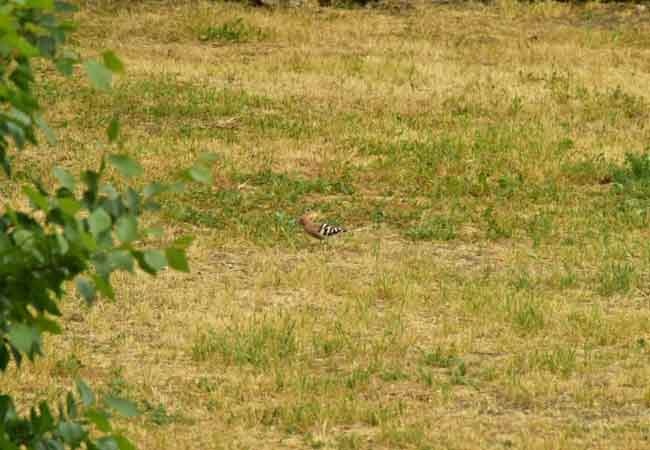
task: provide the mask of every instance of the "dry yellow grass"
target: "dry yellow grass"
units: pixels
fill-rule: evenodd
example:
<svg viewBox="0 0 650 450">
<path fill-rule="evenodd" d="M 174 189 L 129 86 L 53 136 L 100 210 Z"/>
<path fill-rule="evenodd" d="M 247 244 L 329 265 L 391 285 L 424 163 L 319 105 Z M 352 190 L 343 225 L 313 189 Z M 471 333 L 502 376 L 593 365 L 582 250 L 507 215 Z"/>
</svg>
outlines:
<svg viewBox="0 0 650 450">
<path fill-rule="evenodd" d="M 647 298 L 650 264 L 647 200 L 633 190 L 604 184 L 627 152 L 640 153 L 650 143 L 650 14 L 633 6 L 498 3 L 416 4 L 400 9 L 319 9 L 314 6 L 268 11 L 212 2 L 84 2 L 77 18 L 83 25 L 77 37 L 86 55 L 111 47 L 125 60 L 128 70 L 112 94 L 94 94 L 81 79 L 66 81 L 43 74 L 50 121 L 61 136 L 61 146 L 22 152 L 16 167 L 46 176 L 54 163 L 74 168 L 97 164 L 107 121 L 117 113 L 123 122 L 123 145 L 144 164 L 148 179 L 167 178 L 207 150 L 218 155 L 215 186 L 168 197 L 160 218 L 170 236 L 194 233 L 196 240 L 189 252 L 192 274 L 117 276 L 118 301 L 86 309 L 72 296 L 65 302 L 65 334 L 47 341 L 47 356 L 25 370 L 3 376 L 3 383 L 21 399 L 58 398 L 79 375 L 101 390 L 134 399 L 145 413 L 134 421 L 117 422 L 142 450 L 176 449 L 307 448 L 339 449 L 602 448 L 647 448 L 650 397 Z M 299 234 L 295 219 L 308 208 L 360 231 L 322 245 Z M 223 25 L 239 18 L 244 26 L 233 39 L 224 41 Z"/>
</svg>

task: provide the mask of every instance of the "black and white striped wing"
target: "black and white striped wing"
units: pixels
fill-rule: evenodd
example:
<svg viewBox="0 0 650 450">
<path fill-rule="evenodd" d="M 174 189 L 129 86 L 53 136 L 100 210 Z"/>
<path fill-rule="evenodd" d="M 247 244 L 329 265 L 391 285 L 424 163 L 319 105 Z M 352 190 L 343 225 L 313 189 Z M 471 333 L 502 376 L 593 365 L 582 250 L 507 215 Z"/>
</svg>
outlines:
<svg viewBox="0 0 650 450">
<path fill-rule="evenodd" d="M 319 230 L 319 234 L 324 237 L 328 237 L 342 232 L 346 232 L 347 230 L 341 227 L 333 226 L 326 223 L 325 223 L 320 226 Z"/>
</svg>

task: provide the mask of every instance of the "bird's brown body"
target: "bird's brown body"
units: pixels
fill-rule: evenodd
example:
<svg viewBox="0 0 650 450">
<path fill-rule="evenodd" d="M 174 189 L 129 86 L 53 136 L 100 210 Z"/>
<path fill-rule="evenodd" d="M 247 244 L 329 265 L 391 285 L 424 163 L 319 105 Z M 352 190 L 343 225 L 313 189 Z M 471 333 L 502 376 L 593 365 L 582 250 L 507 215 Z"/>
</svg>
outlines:
<svg viewBox="0 0 650 450">
<path fill-rule="evenodd" d="M 345 228 L 335 226 L 325 223 L 319 224 L 312 221 L 307 215 L 303 215 L 299 220 L 299 224 L 303 227 L 304 231 L 309 235 L 320 240 L 330 237 L 343 232 L 348 232 Z"/>
</svg>

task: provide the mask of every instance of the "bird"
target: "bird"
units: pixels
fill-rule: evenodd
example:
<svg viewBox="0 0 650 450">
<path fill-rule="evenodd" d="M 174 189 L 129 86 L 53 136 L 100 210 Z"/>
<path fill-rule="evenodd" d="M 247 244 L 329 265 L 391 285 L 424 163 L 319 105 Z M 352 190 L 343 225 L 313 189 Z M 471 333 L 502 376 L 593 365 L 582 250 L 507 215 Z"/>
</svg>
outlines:
<svg viewBox="0 0 650 450">
<path fill-rule="evenodd" d="M 309 235 L 320 240 L 330 237 L 343 232 L 347 232 L 346 228 L 331 225 L 326 223 L 319 224 L 312 221 L 309 216 L 306 214 L 299 218 L 299 224 L 302 225 L 304 231 Z"/>
</svg>

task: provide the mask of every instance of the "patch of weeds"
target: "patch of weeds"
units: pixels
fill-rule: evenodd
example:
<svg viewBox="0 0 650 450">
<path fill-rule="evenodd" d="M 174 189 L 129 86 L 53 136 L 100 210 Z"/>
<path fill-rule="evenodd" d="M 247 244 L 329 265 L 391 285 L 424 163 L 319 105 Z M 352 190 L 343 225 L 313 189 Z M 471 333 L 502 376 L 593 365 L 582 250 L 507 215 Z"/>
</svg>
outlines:
<svg viewBox="0 0 650 450">
<path fill-rule="evenodd" d="M 444 352 L 441 348 L 437 348 L 435 351 L 429 352 L 423 352 L 420 362 L 423 365 L 434 367 L 443 368 L 449 368 L 461 361 L 458 357 L 453 351 L 449 352 Z"/>
<path fill-rule="evenodd" d="M 527 230 L 529 235 L 533 242 L 533 247 L 538 247 L 542 240 L 548 238 L 552 233 L 553 223 L 552 219 L 548 214 L 538 213 L 530 219 L 527 225 Z"/>
<path fill-rule="evenodd" d="M 617 220 L 622 224 L 639 228 L 643 228 L 647 227 L 650 220 L 650 213 L 648 209 L 648 203 L 646 198 L 626 198 L 616 202 L 615 206 L 613 211 Z"/>
<path fill-rule="evenodd" d="M 222 409 L 223 406 L 221 402 L 216 399 L 210 398 L 206 403 L 206 408 L 208 412 L 213 413 Z"/>
<path fill-rule="evenodd" d="M 569 377 L 575 370 L 577 365 L 576 360 L 576 352 L 575 348 L 565 348 L 559 347 L 552 351 L 541 354 L 541 366 L 553 373 L 558 373 L 565 377 Z"/>
<path fill-rule="evenodd" d="M 358 143 L 359 152 L 364 155 L 381 157 L 375 164 L 375 171 L 381 174 L 380 178 L 388 184 L 395 186 L 402 186 L 405 190 L 421 193 L 426 190 L 433 190 L 441 196 L 449 190 L 448 184 L 453 184 L 458 177 L 456 169 L 460 172 L 465 168 L 455 167 L 461 160 L 461 156 L 465 148 L 463 141 L 459 138 L 452 136 L 443 136 L 441 137 L 431 137 L 421 140 L 400 140 L 396 142 L 384 142 L 376 140 Z M 465 189 L 463 180 L 456 181 L 459 186 L 451 186 L 455 189 Z M 441 177 L 441 171 L 448 172 L 453 165 L 453 169 L 448 176 Z"/>
<path fill-rule="evenodd" d="M 426 442 L 426 436 L 422 428 L 413 425 L 399 429 L 391 427 L 383 429 L 379 437 L 380 441 L 385 442 L 388 446 L 388 448 L 422 448 Z"/>
<path fill-rule="evenodd" d="M 278 233 L 283 235 L 288 238 L 290 236 L 295 233 L 297 226 L 297 222 L 296 218 L 284 212 L 280 211 L 276 211 L 273 216 L 275 223 L 275 228 Z"/>
<path fill-rule="evenodd" d="M 181 205 L 175 202 L 174 203 L 166 206 L 164 211 L 166 216 L 171 219 L 180 222 L 188 223 L 197 226 L 219 229 L 222 229 L 226 226 L 220 211 L 206 211 L 195 208 L 189 205 Z"/>
<path fill-rule="evenodd" d="M 637 278 L 637 275 L 634 267 L 627 263 L 610 263 L 612 264 L 607 264 L 602 268 L 598 278 L 599 283 L 598 288 L 598 292 L 599 294 L 607 297 L 618 293 L 620 294 L 624 294 L 630 291 L 634 284 Z"/>
<path fill-rule="evenodd" d="M 642 118 L 646 116 L 648 112 L 648 107 L 643 97 L 629 94 L 623 90 L 619 85 L 615 88 L 611 89 L 604 93 L 597 93 L 594 98 L 598 104 L 602 105 L 602 109 L 615 117 L 620 113 L 622 113 L 623 118 L 629 120 Z"/>
<path fill-rule="evenodd" d="M 535 332 L 542 329 L 545 323 L 543 312 L 537 302 L 529 298 L 521 298 L 518 294 L 507 298 L 504 304 L 505 311 L 511 321 L 514 328 L 522 334 L 527 334 Z"/>
<path fill-rule="evenodd" d="M 381 380 L 387 382 L 405 380 L 409 378 L 408 375 L 399 368 L 385 368 L 380 371 L 378 375 Z"/>
<path fill-rule="evenodd" d="M 217 89 L 180 79 L 172 74 L 164 76 L 126 81 L 112 97 L 110 108 L 126 120 L 141 122 L 147 118 L 149 132 L 169 133 L 173 131 L 175 138 L 179 127 L 186 125 L 199 130 L 203 133 L 210 130 L 216 118 L 232 118 L 243 114 L 248 115 L 254 110 L 271 106 L 274 102 L 267 97 L 250 93 L 242 89 L 223 88 Z M 174 121 L 174 126 L 167 126 L 163 121 Z M 107 107 L 104 99 L 102 104 L 96 107 Z M 221 129 L 213 133 L 220 133 L 225 130 Z"/>
<path fill-rule="evenodd" d="M 434 385 L 434 380 L 435 382 L 434 376 L 431 370 L 429 370 L 420 368 L 419 367 L 418 372 L 419 381 L 426 385 L 426 386 L 431 387 Z"/>
<path fill-rule="evenodd" d="M 497 183 L 498 186 L 497 191 L 497 196 L 504 198 L 508 198 L 512 197 L 515 193 L 523 187 L 524 183 L 524 179 L 523 175 L 519 174 L 516 175 L 508 174 L 502 176 L 498 178 Z"/>
<path fill-rule="evenodd" d="M 280 210 L 273 213 L 263 212 L 261 214 L 259 210 L 253 210 L 253 211 L 233 217 L 232 220 L 238 233 L 245 238 L 254 242 L 260 245 L 267 245 L 271 246 L 286 245 L 294 240 L 296 235 L 297 219 L 287 212 Z M 275 205 L 275 207 L 285 209 L 280 205 Z"/>
<path fill-rule="evenodd" d="M 508 112 L 510 116 L 515 116 L 520 112 L 523 110 L 523 100 L 520 96 L 516 95 L 512 97 L 512 99 L 508 108 Z"/>
<path fill-rule="evenodd" d="M 613 193 L 622 194 L 638 198 L 642 200 L 647 200 L 650 195 L 650 153 L 637 154 L 627 153 L 623 165 L 619 167 L 614 166 L 612 169 L 611 177 L 614 182 L 613 187 Z"/>
<path fill-rule="evenodd" d="M 334 328 L 335 334 L 333 335 L 324 335 L 314 334 L 312 340 L 313 351 L 317 357 L 328 357 L 341 352 L 349 345 L 349 338 L 345 334 L 340 323 L 336 323 Z"/>
<path fill-rule="evenodd" d="M 562 139 L 557 143 L 556 148 L 556 153 L 559 155 L 564 155 L 575 148 L 575 142 L 570 138 L 567 137 Z"/>
<path fill-rule="evenodd" d="M 371 406 L 365 413 L 362 420 L 367 424 L 374 427 L 387 423 L 392 419 L 395 419 L 404 413 L 404 405 L 400 400 L 397 403 L 393 403 L 386 406 L 378 405 L 374 407 Z"/>
<path fill-rule="evenodd" d="M 64 376 L 75 377 L 78 373 L 80 369 L 84 366 L 80 359 L 73 353 L 70 353 L 65 359 L 61 359 L 56 361 L 54 369 L 57 374 Z"/>
<path fill-rule="evenodd" d="M 533 126 L 525 127 L 520 123 L 517 127 L 507 124 L 502 124 L 496 125 L 492 124 L 478 129 L 475 133 L 471 144 L 469 150 L 474 160 L 480 165 L 479 170 L 487 170 L 498 173 L 507 172 L 514 155 L 519 152 L 522 146 L 526 146 L 528 152 L 533 153 L 539 144 L 535 139 L 537 131 Z"/>
<path fill-rule="evenodd" d="M 456 365 L 452 369 L 450 375 L 450 383 L 456 385 L 466 385 L 470 384 L 466 377 L 467 373 L 465 362 L 461 359 L 459 359 Z"/>
<path fill-rule="evenodd" d="M 615 343 L 615 336 L 612 332 L 612 328 L 608 323 L 606 319 L 599 308 L 595 308 L 589 313 L 581 311 L 575 311 L 570 313 L 567 318 L 567 324 L 571 331 L 579 337 L 584 339 L 593 344 L 598 345 L 610 345 Z"/>
<path fill-rule="evenodd" d="M 439 348 L 432 352 L 423 352 L 420 363 L 425 366 L 450 369 L 449 373 L 451 385 L 463 385 L 470 384 L 466 378 L 466 368 L 464 360 L 459 357 L 453 352 L 446 353 Z M 433 374 L 428 370 L 420 368 L 419 372 L 420 380 L 430 387 L 434 384 Z"/>
<path fill-rule="evenodd" d="M 311 179 L 297 177 L 293 177 L 285 173 L 278 173 L 268 170 L 263 170 L 259 172 L 251 174 L 237 174 L 233 176 L 234 181 L 241 183 L 245 182 L 255 186 L 264 188 L 263 192 L 258 195 L 261 199 L 280 199 L 290 202 L 296 202 L 302 195 L 313 193 L 329 195 L 336 194 L 351 195 L 355 190 L 348 180 L 342 179 L 331 181 L 319 177 Z"/>
<path fill-rule="evenodd" d="M 448 241 L 456 238 L 456 233 L 454 223 L 448 218 L 440 216 L 434 216 L 413 227 L 406 230 L 406 236 L 414 240 L 437 240 Z"/>
<path fill-rule="evenodd" d="M 126 398 L 129 390 L 129 386 L 123 374 L 124 370 L 122 367 L 113 367 L 110 371 L 108 386 L 108 391 L 109 395 L 117 397 Z"/>
<path fill-rule="evenodd" d="M 371 376 L 374 371 L 372 368 L 355 368 L 349 376 L 345 380 L 345 386 L 349 389 L 353 390 L 362 387 L 368 386 Z"/>
<path fill-rule="evenodd" d="M 513 361 L 513 369 L 520 373 L 526 373 L 535 370 L 543 370 L 548 371 L 554 374 L 558 374 L 566 378 L 575 372 L 577 365 L 576 350 L 572 348 L 557 347 L 549 351 L 543 351 L 533 350 L 521 355 L 517 355 Z"/>
<path fill-rule="evenodd" d="M 217 388 L 217 386 L 206 377 L 201 377 L 197 380 L 196 384 L 199 389 L 205 392 L 209 393 L 216 392 Z"/>
<path fill-rule="evenodd" d="M 509 284 L 518 290 L 524 290 L 531 289 L 533 285 L 529 273 L 524 271 L 514 275 L 514 279 Z"/>
<path fill-rule="evenodd" d="M 449 112 L 451 116 L 464 123 L 473 118 L 477 118 L 486 116 L 490 113 L 484 107 L 471 96 L 465 95 L 458 96 L 453 95 L 446 98 L 443 102 L 443 109 Z"/>
<path fill-rule="evenodd" d="M 545 87 L 549 90 L 554 101 L 555 101 L 559 104 L 567 104 L 574 95 L 573 89 L 571 89 L 573 82 L 571 75 L 569 72 L 564 73 L 554 70 L 550 75 L 545 77 L 544 81 Z"/>
<path fill-rule="evenodd" d="M 413 159 L 415 171 L 420 178 L 431 182 L 438 174 L 439 167 L 442 163 L 460 160 L 460 149 L 463 145 L 461 141 L 455 138 L 445 136 L 441 138 L 429 141 L 419 142 L 406 142 L 401 144 L 400 151 L 410 155 Z"/>
<path fill-rule="evenodd" d="M 364 156 L 392 156 L 397 153 L 397 149 L 396 145 L 391 143 L 387 143 L 381 140 L 371 139 L 373 140 L 359 140 L 354 142 L 354 145 L 356 145 L 359 155 Z"/>
<path fill-rule="evenodd" d="M 628 153 L 625 155 L 624 166 L 622 167 L 614 168 L 613 173 L 614 181 L 623 184 L 633 182 L 650 182 L 650 154 L 648 153 L 638 154 Z"/>
<path fill-rule="evenodd" d="M 364 440 L 361 436 L 353 432 L 348 432 L 337 436 L 336 441 L 336 448 L 339 450 L 357 450 L 362 448 Z"/>
<path fill-rule="evenodd" d="M 295 331 L 295 321 L 287 317 L 272 320 L 265 317 L 261 318 L 253 318 L 247 323 L 229 327 L 225 329 L 211 329 L 199 336 L 192 348 L 192 358 L 197 361 L 204 361 L 217 357 L 226 364 L 245 365 L 250 365 L 257 368 L 265 368 L 275 361 L 288 360 L 295 356 L 298 350 L 298 343 Z"/>
<path fill-rule="evenodd" d="M 490 207 L 485 209 L 483 213 L 483 218 L 486 222 L 487 226 L 486 234 L 488 239 L 492 240 L 496 240 L 500 238 L 511 238 L 513 234 L 512 230 L 502 223 L 499 222 L 495 217 L 493 208 Z"/>
<path fill-rule="evenodd" d="M 310 448 L 314 449 L 318 449 L 325 448 L 327 444 L 326 442 L 313 435 L 311 432 L 307 432 L 304 438 L 305 442 Z"/>
<path fill-rule="evenodd" d="M 161 403 L 157 405 L 154 405 L 147 401 L 144 400 L 143 411 L 148 420 L 153 424 L 159 426 L 163 426 L 168 425 L 176 421 L 177 418 L 176 415 L 168 413 L 165 406 Z"/>
<path fill-rule="evenodd" d="M 242 43 L 263 40 L 268 35 L 259 28 L 246 23 L 243 18 L 236 18 L 220 25 L 208 27 L 200 33 L 199 38 L 202 41 L 210 42 L 233 43 Z"/>
<path fill-rule="evenodd" d="M 291 118 L 282 113 L 275 113 L 271 114 L 263 114 L 254 118 L 250 125 L 266 135 L 270 135 L 295 139 L 307 138 L 313 134 L 315 130 L 309 125 L 311 124 L 302 117 L 296 118 Z"/>
<path fill-rule="evenodd" d="M 370 217 L 372 221 L 376 224 L 381 223 L 385 221 L 386 216 L 383 210 L 381 209 L 375 209 L 370 213 Z"/>
<path fill-rule="evenodd" d="M 645 338 L 641 337 L 639 337 L 636 341 L 636 346 L 635 344 L 636 349 L 640 351 L 644 351 L 647 349 L 648 345 L 648 344 Z"/>
<path fill-rule="evenodd" d="M 320 402 L 313 400 L 309 400 L 307 401 L 299 402 L 291 405 L 283 409 L 280 413 L 279 418 L 283 426 L 284 431 L 293 434 L 303 432 L 310 427 L 312 427 L 323 414 L 325 412 L 323 406 Z"/>
<path fill-rule="evenodd" d="M 560 277 L 559 282 L 559 286 L 563 289 L 567 289 L 573 287 L 577 285 L 578 278 L 576 273 L 567 268 L 565 273 Z"/>
</svg>

